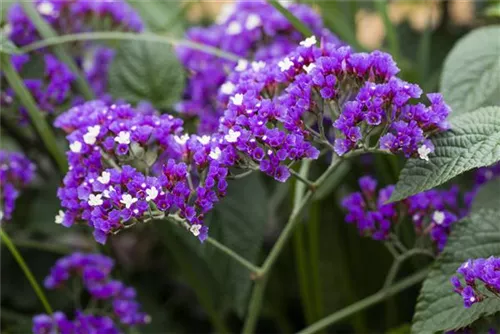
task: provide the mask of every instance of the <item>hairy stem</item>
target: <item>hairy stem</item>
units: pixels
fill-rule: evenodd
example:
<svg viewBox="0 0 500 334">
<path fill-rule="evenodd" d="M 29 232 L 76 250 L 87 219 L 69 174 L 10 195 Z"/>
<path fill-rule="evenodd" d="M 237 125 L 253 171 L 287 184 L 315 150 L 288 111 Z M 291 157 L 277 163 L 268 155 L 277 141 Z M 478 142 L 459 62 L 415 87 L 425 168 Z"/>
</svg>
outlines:
<svg viewBox="0 0 500 334">
<path fill-rule="evenodd" d="M 315 333 L 348 317 L 380 302 L 406 289 L 423 280 L 427 275 L 429 271 L 428 267 L 400 281 L 389 287 L 381 289 L 380 291 L 372 295 L 346 307 L 326 317 L 301 331 L 297 334 L 310 334 Z"/>
<path fill-rule="evenodd" d="M 24 274 L 30 283 L 34 291 L 43 305 L 45 310 L 48 314 L 52 314 L 53 311 L 43 291 L 38 283 L 21 255 L 14 244 L 8 236 L 3 229 L 0 228 L 0 235 L 1 239 L 6 246 L 9 250 L 20 267 L 24 273 Z"/>
</svg>

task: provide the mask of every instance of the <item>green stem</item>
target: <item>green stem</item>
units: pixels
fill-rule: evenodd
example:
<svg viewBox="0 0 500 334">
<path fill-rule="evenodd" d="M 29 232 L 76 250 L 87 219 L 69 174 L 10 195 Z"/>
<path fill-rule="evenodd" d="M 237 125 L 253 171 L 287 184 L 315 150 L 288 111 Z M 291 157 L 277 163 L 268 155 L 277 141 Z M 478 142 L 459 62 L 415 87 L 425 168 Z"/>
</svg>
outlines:
<svg viewBox="0 0 500 334">
<path fill-rule="evenodd" d="M 261 272 L 261 269 L 250 262 L 226 246 L 222 244 L 215 239 L 208 237 L 206 240 L 207 243 L 213 246 L 233 259 L 240 264 L 245 267 L 253 273 L 257 275 Z"/>
<path fill-rule="evenodd" d="M 268 3 L 274 7 L 277 10 L 284 16 L 285 16 L 295 29 L 300 32 L 305 36 L 303 37 L 309 37 L 314 35 L 314 33 L 291 12 L 280 4 L 277 0 L 268 0 Z"/>
<path fill-rule="evenodd" d="M 33 289 L 43 305 L 45 310 L 48 314 L 52 314 L 53 311 L 43 291 L 37 282 L 31 271 L 27 265 L 23 258 L 4 230 L 0 228 L 0 235 L 1 239 L 9 250 L 24 273 L 24 274 L 30 283 Z"/>
<path fill-rule="evenodd" d="M 52 253 L 57 254 L 66 255 L 72 252 L 72 250 L 68 247 L 61 245 L 44 243 L 30 240 L 14 240 L 13 242 L 17 247 L 24 248 L 28 248 Z"/>
<path fill-rule="evenodd" d="M 62 61 L 68 66 L 72 73 L 76 74 L 77 85 L 80 91 L 87 100 L 91 100 L 95 98 L 94 94 L 90 86 L 81 73 L 81 72 L 71 56 L 60 46 L 54 47 L 54 52 L 58 57 Z M 26 13 L 37 29 L 39 33 L 44 39 L 53 38 L 57 38 L 57 34 L 53 28 L 40 16 L 32 1 L 20 1 L 21 5 Z"/>
<path fill-rule="evenodd" d="M 315 320 L 320 319 L 323 315 L 323 308 L 321 288 L 320 267 L 320 242 L 319 238 L 320 232 L 320 207 L 319 202 L 313 202 L 311 209 L 311 214 L 307 225 L 308 229 L 309 243 L 308 247 L 310 251 L 309 256 L 309 261 L 311 268 L 309 272 L 311 277 L 313 295 L 315 303 Z"/>
<path fill-rule="evenodd" d="M 60 170 L 64 173 L 67 171 L 67 163 L 64 154 L 57 145 L 56 138 L 54 134 L 43 116 L 32 96 L 24 84 L 21 78 L 14 68 L 8 56 L 4 54 L 0 56 L 0 61 L 3 72 L 6 77 L 8 82 L 23 105 L 26 109 L 28 113 L 33 125 L 41 138 L 47 149 L 56 162 Z"/>
<path fill-rule="evenodd" d="M 384 23 L 385 28 L 388 40 L 389 48 L 393 57 L 396 61 L 400 60 L 400 49 L 398 37 L 394 26 L 390 20 L 387 9 L 387 0 L 378 0 L 374 2 L 378 11 L 381 16 Z"/>
<path fill-rule="evenodd" d="M 250 299 L 250 303 L 248 309 L 248 311 L 242 331 L 243 334 L 250 334 L 255 333 L 255 329 L 260 312 L 261 308 L 268 277 L 266 276 L 255 281 Z"/>
<path fill-rule="evenodd" d="M 427 276 L 429 269 L 427 268 L 412 275 L 389 287 L 381 289 L 380 291 L 372 295 L 346 307 L 326 317 L 312 325 L 300 331 L 298 334 L 310 334 L 315 333 L 348 317 L 354 314 L 380 302 L 406 289 L 423 280 Z"/>
<path fill-rule="evenodd" d="M 435 256 L 430 250 L 414 248 L 396 257 L 388 273 L 383 286 L 385 288 L 389 287 L 393 282 L 398 272 L 400 267 L 403 263 L 403 262 L 412 257 L 416 255 L 425 255 L 434 258 Z"/>
<path fill-rule="evenodd" d="M 33 43 L 21 48 L 21 52 L 30 52 L 41 48 L 77 41 L 100 40 L 139 40 L 160 43 L 165 43 L 174 46 L 183 46 L 222 58 L 233 61 L 237 61 L 241 59 L 240 57 L 234 54 L 212 47 L 203 44 L 181 39 L 149 33 L 116 32 L 92 32 L 86 33 L 70 34 L 48 38 L 38 42 Z"/>
</svg>

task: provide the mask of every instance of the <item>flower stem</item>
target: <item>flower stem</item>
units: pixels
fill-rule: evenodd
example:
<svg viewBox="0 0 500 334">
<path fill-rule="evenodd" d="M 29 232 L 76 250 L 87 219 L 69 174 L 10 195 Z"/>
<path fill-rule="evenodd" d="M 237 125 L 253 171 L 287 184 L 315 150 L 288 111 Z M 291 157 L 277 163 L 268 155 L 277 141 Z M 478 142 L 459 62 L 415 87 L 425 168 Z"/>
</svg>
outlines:
<svg viewBox="0 0 500 334">
<path fill-rule="evenodd" d="M 425 279 L 429 271 L 428 267 L 400 281 L 389 287 L 381 289 L 380 291 L 372 295 L 346 307 L 326 317 L 312 325 L 302 330 L 297 334 L 310 334 L 315 333 L 348 317 L 358 312 L 382 301 L 404 290 Z"/>
<path fill-rule="evenodd" d="M 16 247 L 8 236 L 3 229 L 0 228 L 0 235 L 1 239 L 6 246 L 9 250 L 21 268 L 36 294 L 40 300 L 44 307 L 46 312 L 50 314 L 54 313 L 43 291 L 33 275 L 31 271 L 24 260 L 22 256 L 19 252 Z"/>
<path fill-rule="evenodd" d="M 295 29 L 304 35 L 304 37 L 309 37 L 314 35 L 314 33 L 300 20 L 292 13 L 286 8 L 282 5 L 276 0 L 268 0 L 268 3 L 271 5 L 277 10 L 284 16 L 285 16 Z"/>
<path fill-rule="evenodd" d="M 61 46 L 54 47 L 54 52 L 58 57 L 62 61 L 68 66 L 72 73 L 76 74 L 76 82 L 80 91 L 87 101 L 95 98 L 93 91 L 73 59 Z M 43 19 L 34 6 L 33 2 L 27 1 L 20 1 L 22 6 L 27 15 L 33 23 L 41 36 L 44 38 L 50 38 L 57 37 L 57 34 L 51 26 Z"/>
<path fill-rule="evenodd" d="M 215 239 L 208 237 L 205 241 L 210 244 L 219 250 L 235 260 L 237 262 L 251 271 L 251 273 L 255 274 L 255 275 L 259 276 L 261 269 L 250 262 L 232 250 L 228 247 L 222 244 Z"/>
<path fill-rule="evenodd" d="M 250 303 L 248 309 L 248 311 L 242 331 L 243 334 L 251 334 L 255 332 L 255 329 L 259 315 L 266 286 L 268 277 L 266 276 L 255 281 L 250 299 Z"/>
<path fill-rule="evenodd" d="M 100 40 L 119 40 L 144 41 L 168 44 L 172 46 L 181 46 L 207 53 L 226 60 L 237 61 L 242 58 L 236 55 L 213 47 L 187 40 L 177 39 L 171 37 L 149 33 L 143 33 L 121 32 L 115 31 L 113 32 L 92 32 L 86 33 L 70 34 L 59 36 L 55 36 L 33 43 L 21 48 L 21 52 L 29 52 L 49 46 L 62 44 L 77 41 Z"/>
<path fill-rule="evenodd" d="M 34 127 L 38 133 L 44 144 L 61 171 L 65 173 L 67 170 L 67 164 L 65 156 L 59 148 L 57 144 L 56 138 L 53 132 L 42 115 L 35 101 L 23 82 L 21 78 L 14 68 L 9 57 L 3 53 L 0 58 L 2 70 L 6 77 L 9 84 L 27 111 Z"/>
</svg>

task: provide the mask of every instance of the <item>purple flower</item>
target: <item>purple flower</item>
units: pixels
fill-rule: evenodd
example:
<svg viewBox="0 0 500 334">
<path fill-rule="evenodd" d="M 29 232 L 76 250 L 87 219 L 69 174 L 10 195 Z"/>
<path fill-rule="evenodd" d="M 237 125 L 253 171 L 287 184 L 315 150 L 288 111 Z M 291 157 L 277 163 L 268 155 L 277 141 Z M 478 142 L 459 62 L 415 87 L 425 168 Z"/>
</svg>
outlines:
<svg viewBox="0 0 500 334">
<path fill-rule="evenodd" d="M 15 207 L 15 202 L 20 193 L 23 188 L 27 187 L 34 177 L 35 171 L 35 165 L 30 161 L 21 153 L 0 150 L 0 224 L 4 221 L 10 220 Z"/>
<path fill-rule="evenodd" d="M 492 257 L 485 259 L 481 258 L 475 259 L 470 259 L 462 264 L 457 271 L 465 279 L 465 286 L 462 286 L 458 276 L 452 277 L 451 281 L 454 287 L 454 291 L 461 295 L 464 303 L 464 307 L 468 308 L 474 304 L 482 301 L 487 298 L 499 298 L 500 294 L 500 258 Z M 487 291 L 491 291 L 491 295 L 487 294 L 479 289 L 479 281 L 483 284 Z"/>
</svg>

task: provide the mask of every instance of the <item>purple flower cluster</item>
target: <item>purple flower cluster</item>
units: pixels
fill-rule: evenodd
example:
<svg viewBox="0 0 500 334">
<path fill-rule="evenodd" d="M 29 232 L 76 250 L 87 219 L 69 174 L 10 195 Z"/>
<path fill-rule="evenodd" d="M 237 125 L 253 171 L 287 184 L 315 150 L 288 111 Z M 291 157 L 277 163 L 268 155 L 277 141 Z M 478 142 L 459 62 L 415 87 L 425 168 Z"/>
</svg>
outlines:
<svg viewBox="0 0 500 334">
<path fill-rule="evenodd" d="M 25 79 L 24 83 L 37 103 L 41 111 L 50 114 L 54 113 L 57 107 L 69 101 L 71 90 L 71 86 L 75 79 L 75 76 L 64 63 L 59 61 L 57 58 L 50 54 L 43 55 L 44 63 L 44 72 L 42 78 Z M 15 94 L 11 87 L 5 84 L 6 89 L 1 94 L 0 107 L 9 107 L 15 103 Z M 21 72 L 25 64 L 30 61 L 30 56 L 26 55 L 17 55 L 12 57 L 12 61 L 15 68 L 18 72 Z M 20 111 L 21 123 L 28 119 L 26 110 L 20 106 Z"/>
<path fill-rule="evenodd" d="M 340 156 L 355 148 L 370 147 L 370 143 L 362 141 L 379 131 L 381 148 L 395 153 L 402 152 L 407 156 L 419 155 L 423 160 L 434 149 L 427 137 L 430 133 L 447 129 L 446 117 L 449 111 L 440 94 L 430 94 L 431 106 L 426 108 L 423 104 L 410 105 L 409 100 L 420 96 L 421 92 L 419 86 L 406 83 L 395 77 L 398 70 L 390 55 L 377 51 L 370 54 L 352 52 L 350 48 L 329 43 L 316 47 L 316 37 L 312 36 L 301 42 L 298 48 L 281 59 L 267 62 L 254 62 L 242 65 L 242 71 L 235 70 L 221 88 L 224 93 L 219 96 L 220 105 L 225 105 L 224 115 L 219 121 L 219 130 L 237 151 L 246 155 L 266 173 L 283 182 L 290 174 L 285 170 L 288 164 L 304 158 L 317 159 L 319 152 L 311 143 L 315 141 L 332 148 Z M 330 132 L 337 132 L 335 143 L 331 144 L 324 126 L 333 123 Z M 389 138 L 396 138 L 397 144 L 388 147 Z M 329 123 L 324 118 L 330 118 Z"/>
<path fill-rule="evenodd" d="M 480 302 L 489 297 L 486 291 L 490 292 L 495 296 L 500 298 L 500 259 L 492 256 L 486 259 L 482 258 L 474 259 L 470 259 L 464 263 L 458 268 L 457 273 L 463 276 L 465 282 L 464 286 L 457 275 L 451 278 L 451 282 L 454 287 L 454 291 L 462 296 L 465 308 L 468 308 L 474 304 Z M 477 282 L 482 282 L 484 286 L 485 290 L 481 289 Z"/>
<path fill-rule="evenodd" d="M 81 312 L 76 312 L 74 320 L 69 320 L 65 314 L 59 311 L 52 315 L 42 314 L 33 317 L 32 333 L 37 334 L 59 333 L 62 334 L 96 333 L 109 334 L 119 334 L 123 332 L 114 324 L 112 319 L 106 316 L 88 315 Z"/>
<path fill-rule="evenodd" d="M 55 328 L 61 333 L 91 333 L 95 331 L 101 333 L 117 333 L 122 332 L 115 325 L 113 319 L 115 319 L 124 325 L 131 326 L 142 325 L 150 322 L 150 317 L 141 310 L 140 305 L 136 300 L 136 291 L 131 287 L 127 287 L 121 281 L 113 280 L 110 275 L 115 263 L 111 258 L 98 254 L 90 254 L 74 253 L 57 261 L 46 278 L 44 284 L 47 289 L 57 289 L 63 287 L 70 278 L 76 277 L 81 279 L 84 287 L 93 299 L 110 302 L 113 312 L 112 317 L 90 315 L 78 310 L 73 321 L 69 320 L 61 312 L 57 312 L 51 317 L 47 315 L 38 315 L 33 318 L 33 333 L 51 333 Z"/>
<path fill-rule="evenodd" d="M 35 169 L 35 165 L 20 153 L 4 151 L 5 150 L 0 150 L 0 223 L 12 219 L 12 213 L 15 207 L 15 202 L 20 193 L 21 189 L 27 186 L 33 180 Z"/>
<path fill-rule="evenodd" d="M 467 213 L 468 209 L 461 209 L 460 194 L 458 187 L 453 187 L 449 190 L 430 190 L 410 197 L 400 202 L 386 204 L 395 188 L 391 185 L 376 192 L 377 181 L 371 177 L 366 176 L 359 179 L 360 192 L 353 193 L 344 198 L 342 205 L 347 210 L 346 223 L 355 223 L 361 234 L 370 236 L 376 240 L 387 240 L 393 226 L 399 223 L 404 217 L 409 216 L 414 225 L 417 235 L 428 235 L 435 245 L 440 252 L 444 247 L 451 229 L 451 225 Z"/>
<path fill-rule="evenodd" d="M 109 1 L 103 0 L 95 0 L 91 1 L 81 0 L 36 0 L 34 4 L 38 12 L 47 23 L 60 34 L 71 34 L 85 32 L 92 30 L 97 23 L 106 22 L 108 30 L 142 31 L 143 27 L 142 20 L 131 6 L 126 1 L 120 0 Z M 7 23 L 9 26 L 9 39 L 19 46 L 23 46 L 32 43 L 41 39 L 36 28 L 24 11 L 23 7 L 18 3 L 14 3 L 9 9 L 7 17 Z"/>
<path fill-rule="evenodd" d="M 301 34 L 293 28 L 287 19 L 265 0 L 240 0 L 233 4 L 225 6 L 215 25 L 204 28 L 195 27 L 188 30 L 186 38 L 193 41 L 218 48 L 246 59 L 253 59 L 257 61 L 268 61 L 282 57 L 295 49 L 297 44 L 302 38 Z M 190 74 L 183 101 L 178 106 L 178 111 L 185 114 L 198 116 L 200 120 L 199 133 L 209 133 L 217 130 L 218 118 L 222 115 L 223 109 L 217 101 L 218 90 L 227 94 L 229 86 L 223 86 L 229 72 L 235 68 L 235 62 L 217 57 L 197 50 L 182 47 L 177 50 L 179 58 Z M 327 41 L 339 43 L 338 39 L 325 29 L 320 16 L 309 7 L 301 4 L 289 4 L 288 9 L 312 30 L 316 34 Z M 246 69 L 247 63 L 242 61 L 236 67 L 236 71 Z"/>
<path fill-rule="evenodd" d="M 97 0 L 93 1 L 71 0 L 36 0 L 34 4 L 42 18 L 60 34 L 71 34 L 91 31 L 94 29 L 103 30 L 140 31 L 144 28 L 141 19 L 131 6 L 122 0 L 115 1 Z M 72 85 L 76 78 L 66 65 L 58 60 L 46 49 L 40 49 L 31 57 L 26 55 L 14 56 L 12 60 L 17 71 L 21 71 L 26 63 L 38 66 L 37 60 L 41 55 L 44 59 L 45 72 L 43 78 L 31 78 L 22 72 L 25 84 L 39 106 L 40 110 L 49 113 L 54 113 L 59 106 L 65 105 L 70 101 L 74 106 L 83 102 L 83 98 L 79 96 L 71 96 Z M 97 47 L 91 43 L 75 43 L 71 44 L 70 50 L 73 55 L 76 64 L 80 66 L 96 96 L 110 102 L 110 97 L 107 93 L 107 72 L 114 54 L 113 50 L 103 47 Z M 11 41 L 18 46 L 23 46 L 37 41 L 41 39 L 35 27 L 19 3 L 14 3 L 9 9 L 6 22 L 6 31 Z M 5 91 L 0 92 L 0 107 L 16 106 L 15 96 L 12 90 L 6 83 L 2 81 Z M 26 113 L 23 107 L 20 107 L 21 120 L 26 120 Z"/>
<path fill-rule="evenodd" d="M 220 144 L 223 138 L 183 134 L 182 121 L 169 115 L 160 115 L 146 106 L 141 107 L 142 112 L 127 105 L 113 105 L 108 107 L 103 101 L 93 101 L 71 109 L 57 118 L 55 126 L 67 131 L 70 150 L 67 154 L 70 168 L 58 193 L 63 209 L 55 220 L 68 227 L 80 220 L 88 221 L 98 242 L 104 243 L 108 235 L 135 223 L 156 217 L 160 214 L 176 214 L 187 221 L 189 230 L 202 241 L 207 237 L 208 228 L 203 225 L 203 217 L 221 197 L 226 196 L 228 167 L 233 165 L 237 157 L 231 148 Z"/>
<path fill-rule="evenodd" d="M 387 240 L 392 226 L 398 222 L 398 213 L 396 203 L 385 204 L 394 190 L 394 186 L 390 186 L 380 189 L 377 195 L 377 181 L 369 176 L 366 176 L 359 179 L 359 184 L 361 191 L 353 193 L 344 198 L 341 205 L 349 211 L 345 217 L 347 223 L 355 223 L 361 235 L 371 236 L 375 240 Z"/>
</svg>

